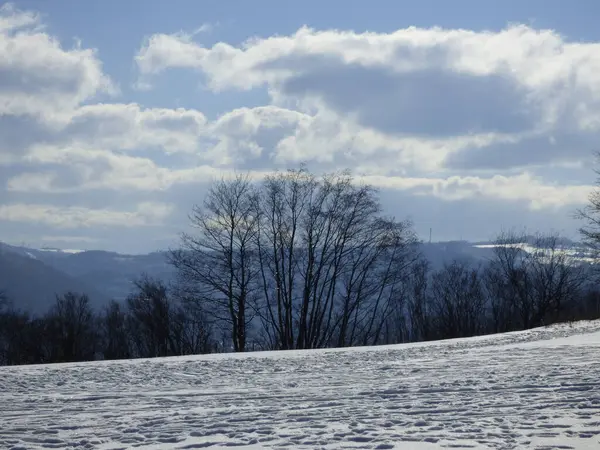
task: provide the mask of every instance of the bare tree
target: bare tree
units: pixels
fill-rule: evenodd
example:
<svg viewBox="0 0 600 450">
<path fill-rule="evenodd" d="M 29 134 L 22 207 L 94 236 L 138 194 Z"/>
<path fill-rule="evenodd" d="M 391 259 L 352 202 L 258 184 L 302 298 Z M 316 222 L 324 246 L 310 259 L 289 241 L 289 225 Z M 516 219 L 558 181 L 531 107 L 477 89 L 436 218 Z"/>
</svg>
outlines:
<svg viewBox="0 0 600 450">
<path fill-rule="evenodd" d="M 46 317 L 47 334 L 49 347 L 49 361 L 54 362 L 68 362 L 93 360 L 96 349 L 97 338 L 95 320 L 88 297 L 84 294 L 79 294 L 68 291 L 65 295 L 55 297 L 56 301 Z"/>
<path fill-rule="evenodd" d="M 253 317 L 251 307 L 254 296 L 256 265 L 252 263 L 254 258 L 253 245 L 257 229 L 256 225 L 257 221 L 253 188 L 248 176 L 238 175 L 231 180 L 222 180 L 214 184 L 209 191 L 202 207 L 194 207 L 190 220 L 197 234 L 183 234 L 181 238 L 181 249 L 171 251 L 170 261 L 177 270 L 180 295 L 188 301 L 192 301 L 217 322 L 226 325 L 229 329 L 234 350 L 242 353 L 246 348 L 248 329 Z"/>
<path fill-rule="evenodd" d="M 555 320 L 558 315 L 571 300 L 576 297 L 585 279 L 583 267 L 569 256 L 560 245 L 560 238 L 554 234 L 537 234 L 533 236 L 511 232 L 502 232 L 495 241 L 495 257 L 487 269 L 486 280 L 487 288 L 493 297 L 492 311 L 496 321 L 509 320 L 509 324 L 495 325 L 499 332 L 508 329 L 526 329 L 544 324 L 549 320 Z"/>
<path fill-rule="evenodd" d="M 413 266 L 409 274 L 409 286 L 407 310 L 409 316 L 410 326 L 410 340 L 413 341 L 433 340 L 433 316 L 429 293 L 429 282 L 430 262 L 424 259 L 420 259 Z"/>
<path fill-rule="evenodd" d="M 376 190 L 369 186 L 357 184 L 347 172 L 317 177 L 304 168 L 268 176 L 257 186 L 252 185 L 247 177 L 239 175 L 230 180 L 221 180 L 210 189 L 202 208 L 195 207 L 190 221 L 198 229 L 195 235 L 183 234 L 181 248 L 171 252 L 171 261 L 178 271 L 178 293 L 186 302 L 195 304 L 216 323 L 225 324 L 235 351 L 244 351 L 249 341 L 249 329 L 256 332 L 250 336 L 252 347 L 283 349 L 306 348 L 380 342 L 385 329 L 390 325 L 389 316 L 394 308 L 400 310 L 404 297 L 400 294 L 405 272 L 414 259 L 415 237 L 410 223 L 382 217 Z"/>
<path fill-rule="evenodd" d="M 127 313 L 120 303 L 112 300 L 106 307 L 100 319 L 101 337 L 101 350 L 105 359 L 123 359 L 130 358 L 132 354 L 131 349 L 131 344 L 128 327 L 128 318 Z"/>
<path fill-rule="evenodd" d="M 0 304 L 0 365 L 26 364 L 30 353 L 28 331 L 30 319 L 27 314 L 18 312 L 7 308 L 2 308 Z"/>
<path fill-rule="evenodd" d="M 584 225 L 580 228 L 580 232 L 583 237 L 585 242 L 595 251 L 597 257 L 600 250 L 600 177 L 596 182 L 596 188 L 589 194 L 588 203 L 585 207 L 577 211 L 576 217 L 583 221 Z M 600 159 L 600 152 L 596 152 L 596 157 Z M 600 176 L 600 170 L 595 170 L 595 173 Z"/>
<path fill-rule="evenodd" d="M 357 232 L 357 243 L 350 254 L 343 271 L 340 295 L 343 306 L 338 314 L 341 319 L 338 332 L 339 338 L 337 346 L 356 345 L 376 345 L 380 343 L 384 333 L 397 332 L 403 318 L 406 296 L 408 268 L 417 260 L 409 223 L 399 223 L 392 220 L 379 219 L 372 222 L 368 228 Z M 390 322 L 393 317 L 397 322 Z"/>
<path fill-rule="evenodd" d="M 539 234 L 534 239 L 535 252 L 529 257 L 529 266 L 532 273 L 535 302 L 535 314 L 533 318 L 534 324 L 545 323 L 556 321 L 578 296 L 586 277 L 583 266 L 572 258 L 560 244 L 561 240 L 558 235 L 554 234 L 543 235 Z"/>
<path fill-rule="evenodd" d="M 348 172 L 326 175 L 319 178 L 302 168 L 270 176 L 265 179 L 257 205 L 259 221 L 257 244 L 264 302 L 260 311 L 263 326 L 273 348 L 285 349 L 351 345 L 379 341 L 385 322 L 386 313 L 397 298 L 396 286 L 401 280 L 400 273 L 408 265 L 410 250 L 414 248 L 414 237 L 410 225 L 381 217 L 381 208 L 375 190 L 370 186 L 356 184 Z"/>
<path fill-rule="evenodd" d="M 433 273 L 431 286 L 432 306 L 437 326 L 438 338 L 452 338 L 473 336 L 479 334 L 483 329 L 485 314 L 485 305 L 486 299 L 480 279 L 478 268 L 469 267 L 467 263 L 456 260 Z"/>
<path fill-rule="evenodd" d="M 143 275 L 135 284 L 137 290 L 127 298 L 127 302 L 129 313 L 128 327 L 138 356 L 145 357 L 163 357 L 177 354 L 177 347 L 173 339 L 172 330 L 173 306 L 170 301 L 167 288 L 162 282 Z"/>
<path fill-rule="evenodd" d="M 2 311 L 9 306 L 9 302 L 8 297 L 4 291 L 2 290 L 0 290 L 0 311 Z"/>
<path fill-rule="evenodd" d="M 16 310 L 8 297 L 4 296 L 0 303 L 0 365 L 15 365 L 57 362 L 52 357 L 62 360 L 62 352 L 56 350 L 57 346 L 61 344 L 57 339 L 56 328 L 52 326 L 55 322 L 53 316 L 49 315 L 43 318 L 34 318 L 29 312 Z"/>
<path fill-rule="evenodd" d="M 259 311 L 264 330 L 273 348 L 286 349 L 296 348 L 296 339 L 302 342 L 309 338 L 307 320 L 310 310 L 309 302 L 311 294 L 310 281 L 322 276 L 314 267 L 322 254 L 317 247 L 326 232 L 324 225 L 303 237 L 309 242 L 307 248 L 299 248 L 300 237 L 303 215 L 306 222 L 317 222 L 325 216 L 321 208 L 310 204 L 309 200 L 314 196 L 316 204 L 326 202 L 326 197 L 317 194 L 317 183 L 314 177 L 305 170 L 299 170 L 267 177 L 263 184 L 259 198 L 255 205 L 256 215 L 259 219 L 257 237 L 256 241 L 260 265 L 261 284 L 264 302 Z M 304 278 L 308 281 L 302 289 L 303 300 L 294 298 L 299 269 L 305 271 Z M 299 304 L 298 326 L 303 329 L 303 336 L 295 336 L 294 309 Z M 305 252 L 306 267 L 299 268 L 297 260 L 302 257 Z M 322 246 L 327 249 L 327 243 L 323 242 Z"/>
<path fill-rule="evenodd" d="M 579 300 L 573 304 L 569 312 L 571 313 L 569 319 L 572 320 L 593 320 L 600 319 L 600 292 L 594 284 L 592 285 L 588 285 L 581 293 Z"/>
<path fill-rule="evenodd" d="M 185 355 L 209 353 L 214 350 L 212 335 L 212 331 L 210 327 L 203 311 L 192 303 L 185 303 L 180 305 L 176 308 L 172 317 L 172 323 L 171 327 L 173 336 L 173 340 L 176 344 L 178 354 Z"/>
<path fill-rule="evenodd" d="M 520 326 L 520 321 L 517 316 L 516 307 L 517 302 L 513 286 L 507 281 L 506 277 L 507 273 L 503 270 L 503 266 L 496 259 L 485 266 L 482 275 L 482 279 L 483 285 L 489 300 L 489 320 L 488 327 L 490 332 L 499 333 L 517 330 Z"/>
</svg>

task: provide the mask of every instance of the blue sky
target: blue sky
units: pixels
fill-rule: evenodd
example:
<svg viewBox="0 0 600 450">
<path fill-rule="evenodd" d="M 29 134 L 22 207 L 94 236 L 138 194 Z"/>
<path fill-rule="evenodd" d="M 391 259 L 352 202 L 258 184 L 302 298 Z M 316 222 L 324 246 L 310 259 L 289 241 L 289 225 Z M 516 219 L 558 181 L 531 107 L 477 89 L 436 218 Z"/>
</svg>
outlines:
<svg viewBox="0 0 600 450">
<path fill-rule="evenodd" d="M 315 171 L 351 168 L 356 175 L 380 188 L 385 211 L 400 218 L 410 217 L 424 239 L 433 227 L 434 239 L 490 239 L 503 228 L 520 227 L 543 231 L 556 230 L 575 238 L 578 225 L 571 214 L 584 204 L 596 178 L 592 168 L 600 130 L 600 34 L 596 21 L 600 8 L 596 1 L 525 1 L 303 1 L 124 1 L 28 0 L 5 5 L 0 11 L 0 212 L 0 240 L 37 246 L 110 249 L 125 252 L 145 252 L 177 244 L 177 233 L 187 229 L 187 214 L 194 203 L 200 203 L 210 181 L 234 170 L 247 170 L 258 179 L 265 173 L 305 163 Z"/>
</svg>

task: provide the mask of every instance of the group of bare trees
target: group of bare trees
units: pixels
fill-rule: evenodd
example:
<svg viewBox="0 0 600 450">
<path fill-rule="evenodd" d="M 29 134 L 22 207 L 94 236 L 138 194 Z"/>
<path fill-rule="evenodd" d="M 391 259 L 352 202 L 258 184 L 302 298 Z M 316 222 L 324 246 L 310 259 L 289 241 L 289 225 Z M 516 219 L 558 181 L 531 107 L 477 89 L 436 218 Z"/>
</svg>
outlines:
<svg viewBox="0 0 600 450">
<path fill-rule="evenodd" d="M 38 317 L 13 309 L 6 301 L 0 309 L 0 365 L 86 361 L 97 359 L 118 359 L 142 357 L 155 357 L 204 353 L 215 351 L 214 344 L 206 322 L 197 310 L 190 310 L 171 297 L 166 286 L 159 281 L 143 277 L 135 283 L 135 289 L 124 304 L 114 301 L 98 312 L 94 311 L 87 296 L 70 292 L 56 298 L 55 302 L 46 315 Z"/>
<path fill-rule="evenodd" d="M 251 340 L 252 347 L 275 349 L 306 349 L 323 347 L 375 344 L 381 341 L 386 321 L 397 303 L 402 300 L 407 268 L 417 259 L 416 238 L 409 223 L 383 216 L 376 192 L 372 187 L 355 183 L 348 173 L 328 175 L 318 178 L 303 168 L 269 176 L 257 185 L 244 175 L 216 183 L 210 190 L 202 207 L 195 208 L 191 219 L 198 233 L 183 235 L 182 248 L 171 253 L 171 262 L 177 270 L 179 292 L 182 297 L 206 312 L 214 321 L 225 325 L 231 336 L 233 350 L 246 351 Z"/>
<path fill-rule="evenodd" d="M 536 235 L 530 243 L 532 250 L 526 251 L 519 245 L 525 241 L 514 235 L 505 234 L 498 239 L 495 259 L 488 267 L 486 274 L 486 283 L 490 291 L 494 330 L 498 332 L 519 329 L 527 329 L 551 321 L 555 321 L 572 310 L 574 301 L 580 296 L 582 288 L 590 273 L 586 273 L 586 266 L 561 249 L 559 237 L 552 235 Z"/>
<path fill-rule="evenodd" d="M 124 342 L 127 334 L 131 345 L 129 349 L 130 354 L 145 357 L 158 357 L 204 353 L 211 351 L 211 332 L 201 311 L 191 305 L 184 305 L 169 294 L 169 288 L 159 281 L 144 276 L 135 283 L 136 291 L 130 295 L 127 301 L 128 313 L 123 322 L 124 328 L 128 333 L 120 333 L 120 338 L 115 344 L 115 348 L 119 348 L 119 342 Z M 110 307 L 113 312 L 117 310 L 119 303 L 113 302 Z"/>
<path fill-rule="evenodd" d="M 453 261 L 437 271 L 429 272 L 426 261 L 415 266 L 411 278 L 413 284 L 406 313 L 410 320 L 410 340 L 423 340 L 464 337 L 482 334 L 522 330 L 564 321 L 600 318 L 600 305 L 593 267 L 577 259 L 560 245 L 560 238 L 553 234 L 529 236 L 512 232 L 505 232 L 500 234 L 493 244 L 493 256 L 485 263 L 474 266 L 462 261 Z"/>
<path fill-rule="evenodd" d="M 93 311 L 86 296 L 68 293 L 58 298 L 46 316 L 38 318 L 13 310 L 0 295 L 0 364 L 15 364 L 165 356 L 227 351 L 304 349 L 385 344 L 460 337 L 525 329 L 559 321 L 600 318 L 600 292 L 596 287 L 593 264 L 584 264 L 564 249 L 560 238 L 552 234 L 529 236 L 512 232 L 501 233 L 494 244 L 491 259 L 475 266 L 464 260 L 449 261 L 436 270 L 420 253 L 420 247 L 410 222 L 384 216 L 375 188 L 358 183 L 346 172 L 317 177 L 304 168 L 270 175 L 257 183 L 243 174 L 219 181 L 211 187 L 202 205 L 194 208 L 190 218 L 195 231 L 182 235 L 180 248 L 169 252 L 169 259 L 178 274 L 172 287 L 144 276 L 134 284 L 134 291 L 124 303 L 112 302 L 101 311 Z M 588 221 L 587 238 L 595 239 L 594 223 Z M 593 211 L 585 210 L 589 220 L 595 217 Z"/>
<path fill-rule="evenodd" d="M 464 261 L 451 261 L 435 272 L 419 254 L 419 247 L 410 223 L 383 216 L 376 189 L 358 183 L 346 172 L 317 177 L 303 168 L 272 175 L 257 183 L 243 175 L 219 181 L 210 189 L 202 206 L 195 207 L 191 219 L 196 232 L 183 235 L 181 248 L 171 252 L 171 262 L 178 272 L 178 294 L 186 302 L 205 312 L 206 317 L 229 336 L 232 350 L 265 349 L 301 349 L 363 345 L 470 336 L 478 334 L 529 328 L 575 316 L 576 305 L 581 311 L 585 284 L 590 272 L 565 252 L 558 236 L 552 234 L 532 236 L 510 232 L 502 233 L 495 242 L 493 259 L 474 268 Z"/>
<path fill-rule="evenodd" d="M 14 309 L 7 301 L 0 309 L 0 364 L 25 364 L 49 362 L 67 362 L 93 359 L 96 346 L 94 317 L 89 305 L 89 299 L 84 295 L 79 295 L 72 293 L 67 293 L 62 296 L 57 296 L 55 303 L 43 317 L 36 318 L 27 313 Z"/>
</svg>

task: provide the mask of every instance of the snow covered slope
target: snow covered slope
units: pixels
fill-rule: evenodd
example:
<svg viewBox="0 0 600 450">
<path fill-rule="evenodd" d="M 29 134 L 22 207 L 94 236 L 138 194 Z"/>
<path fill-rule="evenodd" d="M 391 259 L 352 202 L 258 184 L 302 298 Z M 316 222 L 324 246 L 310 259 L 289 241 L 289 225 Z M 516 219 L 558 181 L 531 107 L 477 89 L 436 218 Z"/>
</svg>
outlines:
<svg viewBox="0 0 600 450">
<path fill-rule="evenodd" d="M 235 447 L 243 449 L 273 448 L 308 449 L 318 448 L 421 449 L 451 448 L 542 449 L 557 448 L 600 449 L 600 322 L 584 322 L 571 326 L 567 325 L 495 336 L 430 343 L 371 348 L 190 357 L 131 361 L 0 368 L 0 448 L 214 448 Z"/>
</svg>

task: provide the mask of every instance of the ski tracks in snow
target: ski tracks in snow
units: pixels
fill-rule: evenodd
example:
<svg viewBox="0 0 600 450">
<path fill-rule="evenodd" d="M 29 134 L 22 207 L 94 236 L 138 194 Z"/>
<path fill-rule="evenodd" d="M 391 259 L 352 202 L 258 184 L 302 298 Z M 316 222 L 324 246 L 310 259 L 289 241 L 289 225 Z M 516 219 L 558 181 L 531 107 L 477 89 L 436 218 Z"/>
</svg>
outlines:
<svg viewBox="0 0 600 450">
<path fill-rule="evenodd" d="M 149 360 L 0 368 L 0 449 L 69 448 L 112 449 L 139 448 L 214 448 L 235 447 L 245 449 L 274 448 L 288 449 L 347 448 L 380 449 L 490 448 L 501 449 L 600 448 L 600 322 L 587 322 L 574 327 L 564 326 L 498 336 L 402 346 L 364 349 L 174 358 Z"/>
</svg>

